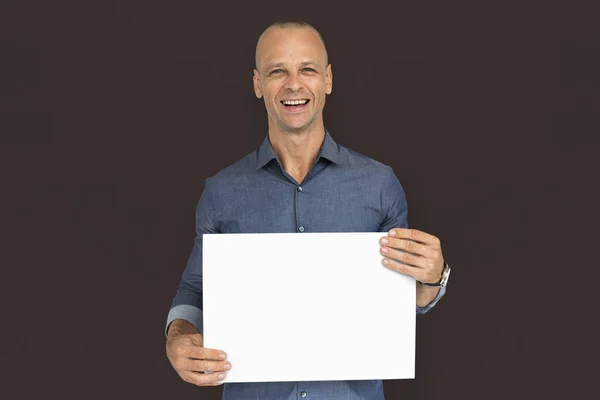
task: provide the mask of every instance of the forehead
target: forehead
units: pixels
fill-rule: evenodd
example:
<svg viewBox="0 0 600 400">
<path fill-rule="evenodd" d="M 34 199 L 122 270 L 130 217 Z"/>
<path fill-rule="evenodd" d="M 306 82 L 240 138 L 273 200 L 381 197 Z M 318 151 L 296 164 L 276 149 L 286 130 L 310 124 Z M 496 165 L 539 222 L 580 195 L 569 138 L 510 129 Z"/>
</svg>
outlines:
<svg viewBox="0 0 600 400">
<path fill-rule="evenodd" d="M 317 33 L 313 29 L 307 28 L 287 28 L 273 27 L 266 31 L 261 38 L 257 46 L 256 57 L 257 68 L 262 68 L 267 65 L 277 63 L 297 63 L 308 60 L 313 60 L 324 65 L 326 59 L 325 48 Z"/>
</svg>

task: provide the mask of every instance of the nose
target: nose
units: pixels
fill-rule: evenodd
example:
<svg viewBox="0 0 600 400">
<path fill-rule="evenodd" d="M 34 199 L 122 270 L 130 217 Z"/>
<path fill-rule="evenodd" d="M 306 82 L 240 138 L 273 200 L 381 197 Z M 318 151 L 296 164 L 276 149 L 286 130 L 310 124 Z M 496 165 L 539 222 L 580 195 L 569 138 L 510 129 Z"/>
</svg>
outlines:
<svg viewBox="0 0 600 400">
<path fill-rule="evenodd" d="M 303 82 L 302 82 L 300 74 L 296 72 L 290 72 L 287 77 L 285 84 L 285 89 L 288 89 L 292 91 L 297 91 L 303 88 Z"/>
</svg>

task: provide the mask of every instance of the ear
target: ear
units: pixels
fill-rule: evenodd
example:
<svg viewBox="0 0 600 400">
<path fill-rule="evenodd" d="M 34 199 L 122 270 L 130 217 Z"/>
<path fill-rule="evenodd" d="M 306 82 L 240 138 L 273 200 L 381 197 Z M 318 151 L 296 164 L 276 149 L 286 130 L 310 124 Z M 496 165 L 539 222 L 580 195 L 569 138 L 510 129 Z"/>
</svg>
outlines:
<svg viewBox="0 0 600 400">
<path fill-rule="evenodd" d="M 326 74 L 326 93 L 329 94 L 332 92 L 333 77 L 332 74 L 331 64 L 330 63 L 327 67 Z"/>
<path fill-rule="evenodd" d="M 263 94 L 262 93 L 260 82 L 260 79 L 258 71 L 255 69 L 254 68 L 253 83 L 254 91 L 257 98 L 261 98 Z"/>
</svg>

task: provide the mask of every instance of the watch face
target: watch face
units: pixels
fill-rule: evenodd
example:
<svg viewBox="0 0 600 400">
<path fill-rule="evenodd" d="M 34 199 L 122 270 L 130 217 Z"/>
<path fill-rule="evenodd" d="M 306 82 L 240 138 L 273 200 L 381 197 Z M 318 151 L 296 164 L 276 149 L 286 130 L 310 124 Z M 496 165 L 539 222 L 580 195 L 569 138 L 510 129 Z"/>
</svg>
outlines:
<svg viewBox="0 0 600 400">
<path fill-rule="evenodd" d="M 442 278 L 440 283 L 443 287 L 444 286 L 447 284 L 449 277 L 450 273 L 450 269 L 447 263 L 442 274 Z"/>
</svg>

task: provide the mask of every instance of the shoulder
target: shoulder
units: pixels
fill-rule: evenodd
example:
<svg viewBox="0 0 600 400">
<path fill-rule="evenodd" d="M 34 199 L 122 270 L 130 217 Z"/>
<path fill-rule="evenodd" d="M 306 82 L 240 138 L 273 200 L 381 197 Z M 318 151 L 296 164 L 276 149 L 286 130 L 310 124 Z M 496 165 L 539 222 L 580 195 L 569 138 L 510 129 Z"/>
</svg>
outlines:
<svg viewBox="0 0 600 400">
<path fill-rule="evenodd" d="M 361 171 L 361 172 L 366 173 L 372 178 L 377 179 L 381 179 L 389 182 L 390 179 L 395 176 L 394 172 L 392 167 L 384 163 L 352 149 L 339 145 L 339 154 L 342 165 L 347 166 L 349 170 Z"/>
<path fill-rule="evenodd" d="M 242 182 L 247 183 L 257 171 L 256 167 L 257 163 L 256 159 L 257 155 L 256 151 L 255 151 L 246 155 L 237 161 L 227 166 L 220 170 L 215 174 L 207 178 L 205 188 L 207 189 L 214 190 Z"/>
<path fill-rule="evenodd" d="M 404 189 L 394 170 L 391 166 L 363 154 L 352 149 L 339 145 L 341 165 L 347 166 L 348 174 L 352 177 L 360 177 L 368 179 L 366 186 L 373 189 L 377 188 L 382 198 L 401 198 L 405 197 Z"/>
</svg>

